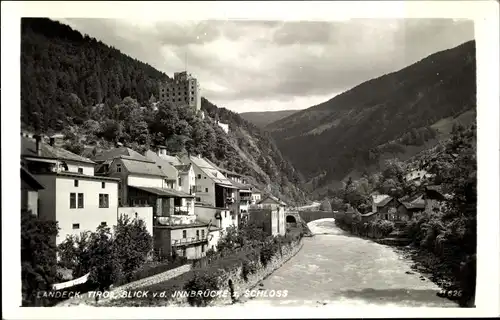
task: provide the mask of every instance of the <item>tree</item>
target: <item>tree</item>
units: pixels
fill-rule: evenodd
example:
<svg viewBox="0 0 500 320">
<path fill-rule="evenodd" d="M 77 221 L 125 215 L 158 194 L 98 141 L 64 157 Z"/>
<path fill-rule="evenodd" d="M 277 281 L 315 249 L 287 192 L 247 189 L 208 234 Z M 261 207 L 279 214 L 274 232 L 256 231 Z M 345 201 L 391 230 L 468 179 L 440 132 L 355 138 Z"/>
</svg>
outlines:
<svg viewBox="0 0 500 320">
<path fill-rule="evenodd" d="M 83 232 L 78 236 L 68 236 L 58 247 L 58 251 L 60 258 L 59 264 L 68 269 L 72 270 L 72 276 L 75 278 L 81 277 L 90 271 L 90 260 L 91 258 L 89 248 L 91 231 Z"/>
<path fill-rule="evenodd" d="M 58 233 L 58 229 L 57 222 L 41 220 L 30 212 L 21 211 L 21 262 L 22 284 L 22 306 L 44 306 L 48 301 L 43 298 L 37 298 L 37 292 L 42 291 L 50 291 L 52 284 L 57 282 L 56 259 L 56 248 L 54 240 Z"/>
<path fill-rule="evenodd" d="M 148 232 L 145 224 L 143 220 L 139 219 L 130 220 L 128 217 L 120 217 L 115 228 L 113 245 L 114 249 L 113 253 L 122 267 L 122 271 L 124 276 L 127 281 L 131 281 L 133 274 L 146 260 L 152 249 L 152 237 Z"/>
<path fill-rule="evenodd" d="M 326 211 L 330 212 L 332 211 L 332 207 L 328 199 L 326 199 L 321 203 L 320 208 L 321 211 Z"/>
<path fill-rule="evenodd" d="M 90 271 L 89 280 L 97 286 L 99 290 L 106 290 L 116 281 L 121 281 L 121 267 L 114 253 L 114 249 L 112 237 L 109 227 L 102 225 L 100 225 L 95 232 L 91 234 L 89 247 L 90 261 Z"/>
</svg>

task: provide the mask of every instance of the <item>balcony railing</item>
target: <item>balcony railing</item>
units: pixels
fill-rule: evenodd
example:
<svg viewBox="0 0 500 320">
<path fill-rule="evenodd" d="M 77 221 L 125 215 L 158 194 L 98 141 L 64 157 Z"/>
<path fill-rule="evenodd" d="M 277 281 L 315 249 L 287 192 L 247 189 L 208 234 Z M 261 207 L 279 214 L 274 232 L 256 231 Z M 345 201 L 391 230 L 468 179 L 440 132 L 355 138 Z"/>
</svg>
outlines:
<svg viewBox="0 0 500 320">
<path fill-rule="evenodd" d="M 196 215 L 174 215 L 176 216 L 160 217 L 156 217 L 156 225 L 170 226 L 181 225 L 187 225 L 195 223 L 196 219 Z"/>
<path fill-rule="evenodd" d="M 208 242 L 208 239 L 205 237 L 192 237 L 190 238 L 173 239 L 172 242 L 172 246 L 183 246 L 196 243 Z"/>
<path fill-rule="evenodd" d="M 174 214 L 177 215 L 189 215 L 189 211 L 185 210 L 186 209 L 175 208 L 174 210 Z"/>
</svg>

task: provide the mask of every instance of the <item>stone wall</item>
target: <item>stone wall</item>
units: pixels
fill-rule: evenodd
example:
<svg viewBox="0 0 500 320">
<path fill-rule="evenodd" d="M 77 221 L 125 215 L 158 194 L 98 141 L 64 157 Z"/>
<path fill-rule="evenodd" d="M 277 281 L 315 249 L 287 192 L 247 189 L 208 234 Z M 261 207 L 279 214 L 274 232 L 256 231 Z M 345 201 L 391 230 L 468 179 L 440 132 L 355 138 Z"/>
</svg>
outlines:
<svg viewBox="0 0 500 320">
<path fill-rule="evenodd" d="M 219 290 L 223 291 L 225 290 L 230 291 L 229 284 L 229 280 L 231 280 L 233 285 L 234 291 L 236 296 L 242 296 L 245 292 L 245 291 L 253 288 L 258 285 L 258 283 L 270 275 L 298 252 L 302 247 L 302 241 L 298 240 L 282 247 L 281 254 L 279 253 L 272 257 L 265 268 L 259 260 L 256 272 L 248 275 L 247 281 L 244 280 L 242 274 L 242 265 L 240 265 L 231 271 L 225 273 L 218 278 L 218 282 Z M 225 296 L 221 296 L 212 300 L 209 305 L 213 306 L 228 305 L 233 303 L 230 295 Z M 169 305 L 182 306 L 189 306 L 186 298 L 177 297 L 169 302 Z"/>
</svg>

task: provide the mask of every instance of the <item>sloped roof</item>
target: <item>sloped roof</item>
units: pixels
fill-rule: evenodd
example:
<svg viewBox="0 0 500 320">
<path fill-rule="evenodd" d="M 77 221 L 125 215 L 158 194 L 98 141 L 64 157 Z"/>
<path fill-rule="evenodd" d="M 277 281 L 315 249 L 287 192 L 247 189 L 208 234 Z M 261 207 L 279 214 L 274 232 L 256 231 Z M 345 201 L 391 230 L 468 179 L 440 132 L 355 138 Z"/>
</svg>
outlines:
<svg viewBox="0 0 500 320">
<path fill-rule="evenodd" d="M 177 170 L 179 169 L 175 168 L 176 167 L 164 159 L 162 159 L 159 155 L 154 152 L 150 150 L 148 150 L 147 152 L 146 150 L 145 157 L 149 160 L 155 162 L 156 165 L 161 167 L 159 169 L 162 171 L 165 176 L 169 176 L 167 172 L 168 171 L 163 170 L 166 169 L 164 168 L 170 166 Z"/>
<path fill-rule="evenodd" d="M 133 160 L 143 161 L 150 162 L 146 157 L 128 147 L 119 147 L 98 153 L 93 158 L 94 161 L 99 162 L 112 159 L 119 158 Z"/>
<path fill-rule="evenodd" d="M 43 185 L 28 171 L 23 167 L 21 167 L 21 179 L 25 181 L 29 186 L 36 190 L 44 189 Z"/>
<path fill-rule="evenodd" d="M 32 157 L 52 159 L 73 161 L 86 163 L 91 164 L 95 164 L 92 160 L 73 153 L 69 151 L 59 147 L 51 146 L 40 141 L 40 148 L 41 152 L 40 157 L 37 153 L 36 148 L 36 144 L 35 140 L 22 136 L 21 139 L 21 157 Z"/>
<path fill-rule="evenodd" d="M 272 200 L 278 204 L 286 206 L 287 204 L 276 197 L 270 194 L 266 195 L 263 199 L 258 202 L 258 204 L 260 204 L 267 199 L 271 199 Z"/>
<path fill-rule="evenodd" d="M 166 161 L 172 165 L 181 165 L 183 164 L 178 157 L 169 155 L 158 155 L 159 158 Z"/>
<path fill-rule="evenodd" d="M 391 196 L 387 195 L 372 195 L 372 197 L 374 204 L 378 207 L 383 207 L 393 199 Z"/>
<path fill-rule="evenodd" d="M 167 176 L 164 171 L 159 168 L 154 162 L 147 162 L 134 160 L 124 159 L 123 158 L 121 159 L 127 171 L 134 174 L 153 175 L 158 176 L 165 177 Z"/>
<path fill-rule="evenodd" d="M 130 186 L 130 187 L 145 191 L 146 192 L 161 196 L 171 197 L 186 198 L 194 198 L 194 196 L 177 190 L 171 189 L 160 188 L 148 187 L 144 187 Z"/>
<path fill-rule="evenodd" d="M 227 178 L 212 164 L 204 158 L 194 157 L 196 156 L 190 156 L 190 160 L 197 166 L 212 180 L 216 183 L 228 186 L 234 186 L 231 181 Z"/>
</svg>

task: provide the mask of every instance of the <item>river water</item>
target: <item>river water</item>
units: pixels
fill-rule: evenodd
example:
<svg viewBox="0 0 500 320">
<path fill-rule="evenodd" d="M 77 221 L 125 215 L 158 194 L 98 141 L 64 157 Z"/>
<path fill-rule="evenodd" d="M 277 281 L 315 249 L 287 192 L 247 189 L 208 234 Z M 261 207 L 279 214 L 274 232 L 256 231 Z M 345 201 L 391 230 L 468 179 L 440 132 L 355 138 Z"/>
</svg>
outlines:
<svg viewBox="0 0 500 320">
<path fill-rule="evenodd" d="M 287 296 L 279 298 L 257 297 L 247 299 L 241 302 L 246 306 L 260 306 L 264 305 L 275 306 L 305 306 L 338 305 L 343 307 L 356 306 L 430 307 L 458 307 L 454 302 L 436 296 L 439 287 L 426 278 L 422 280 L 421 275 L 411 270 L 411 261 L 403 258 L 391 248 L 374 242 L 349 235 L 334 225 L 334 219 L 321 219 L 309 223 L 309 227 L 316 236 L 303 239 L 303 247 L 297 254 L 262 282 L 256 289 L 267 291 L 270 295 L 271 290 L 287 290 Z"/>
</svg>

